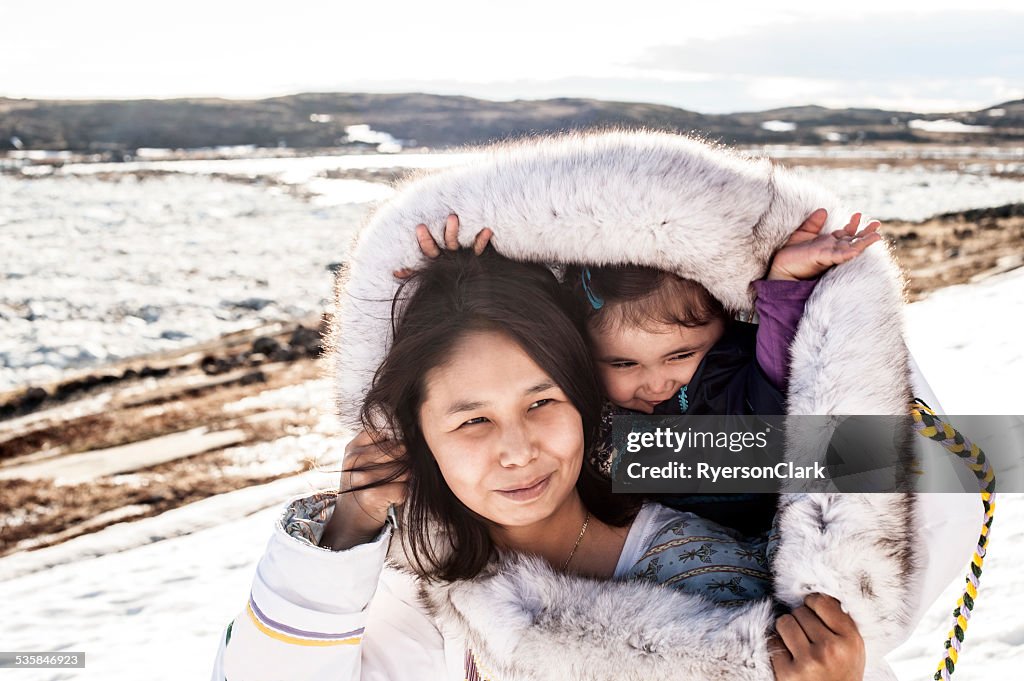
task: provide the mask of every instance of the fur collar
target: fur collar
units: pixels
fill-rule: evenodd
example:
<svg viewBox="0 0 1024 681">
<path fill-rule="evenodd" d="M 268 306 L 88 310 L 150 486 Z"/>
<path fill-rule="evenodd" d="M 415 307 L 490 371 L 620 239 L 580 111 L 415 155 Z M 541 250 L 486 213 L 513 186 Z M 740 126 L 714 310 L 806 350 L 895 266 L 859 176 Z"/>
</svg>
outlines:
<svg viewBox="0 0 1024 681">
<path fill-rule="evenodd" d="M 669 134 L 616 132 L 534 139 L 491 148 L 468 165 L 414 178 L 372 215 L 351 253 L 350 266 L 340 284 L 331 343 L 340 416 L 348 426 L 358 428 L 358 408 L 389 343 L 390 301 L 397 288 L 391 271 L 421 263 L 412 227 L 424 221 L 438 238 L 446 215 L 458 213 L 464 246 L 484 226 L 494 229 L 493 245 L 506 256 L 533 261 L 602 264 L 631 262 L 652 265 L 699 281 L 735 313 L 752 309 L 752 281 L 764 275 L 771 255 L 815 207 L 829 209 L 827 230 L 841 228 L 850 212 L 834 196 L 762 158 L 751 158 L 689 138 Z M 425 597 L 441 621 L 463 633 L 498 679 L 772 679 L 765 640 L 773 618 L 765 602 L 727 609 L 650 584 L 597 582 L 555 574 L 539 562 L 520 559 L 466 582 L 428 588 Z M 813 590 L 837 596 L 857 622 L 868 648 L 868 678 L 890 678 L 881 654 L 907 635 L 908 591 L 916 570 L 913 556 L 914 496 L 845 494 L 785 495 L 780 509 L 782 538 L 773 568 L 777 598 L 792 606 Z M 857 259 L 828 271 L 809 300 L 792 347 L 789 411 L 794 414 L 902 414 L 910 396 L 909 369 L 902 328 L 902 278 L 889 250 L 876 246 Z"/>
</svg>

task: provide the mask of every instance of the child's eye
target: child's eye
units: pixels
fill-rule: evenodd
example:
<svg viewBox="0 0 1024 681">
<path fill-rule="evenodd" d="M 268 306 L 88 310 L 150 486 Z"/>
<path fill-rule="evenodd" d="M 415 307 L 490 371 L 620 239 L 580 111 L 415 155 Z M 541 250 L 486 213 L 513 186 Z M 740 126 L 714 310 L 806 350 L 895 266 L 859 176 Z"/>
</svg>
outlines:
<svg viewBox="0 0 1024 681">
<path fill-rule="evenodd" d="M 675 355 L 670 359 L 674 360 L 683 360 L 691 358 L 695 356 L 697 352 L 690 351 L 692 352 L 682 353 Z"/>
<path fill-rule="evenodd" d="M 636 366 L 636 362 L 626 361 L 621 362 L 612 362 L 611 365 L 613 368 L 620 369 L 632 368 L 632 367 Z"/>
</svg>

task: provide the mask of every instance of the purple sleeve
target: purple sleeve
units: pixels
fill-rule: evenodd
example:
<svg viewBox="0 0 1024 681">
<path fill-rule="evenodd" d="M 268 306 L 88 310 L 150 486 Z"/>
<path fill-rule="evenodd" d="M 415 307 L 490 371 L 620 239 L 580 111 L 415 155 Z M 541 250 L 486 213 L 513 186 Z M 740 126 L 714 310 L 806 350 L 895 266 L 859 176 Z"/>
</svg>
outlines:
<svg viewBox="0 0 1024 681">
<path fill-rule="evenodd" d="M 804 304 L 813 291 L 818 279 L 793 281 L 783 280 L 758 280 L 753 282 L 757 296 L 755 306 L 759 319 L 756 341 L 756 360 L 769 380 L 780 390 L 785 391 L 788 383 L 789 363 L 789 349 L 804 309 Z"/>
</svg>

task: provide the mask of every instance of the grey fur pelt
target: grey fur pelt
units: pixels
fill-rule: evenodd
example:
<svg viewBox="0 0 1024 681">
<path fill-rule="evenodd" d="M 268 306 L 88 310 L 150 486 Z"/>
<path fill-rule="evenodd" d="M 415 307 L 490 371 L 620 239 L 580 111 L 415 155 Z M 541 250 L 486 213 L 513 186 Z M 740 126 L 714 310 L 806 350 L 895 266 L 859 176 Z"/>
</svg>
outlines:
<svg viewBox="0 0 1024 681">
<path fill-rule="evenodd" d="M 359 406 L 389 343 L 391 299 L 398 287 L 392 271 L 422 264 L 413 227 L 426 222 L 439 242 L 445 217 L 452 211 L 460 216 L 462 245 L 469 245 L 479 228 L 492 227 L 494 248 L 506 256 L 530 261 L 602 264 L 631 262 L 659 267 L 701 282 L 734 313 L 752 310 L 752 281 L 764 275 L 772 254 L 816 207 L 829 209 L 828 231 L 843 226 L 850 213 L 834 196 L 762 158 L 749 158 L 688 138 L 669 134 L 614 132 L 535 139 L 490 149 L 470 164 L 413 179 L 372 215 L 351 253 L 350 266 L 338 285 L 338 302 L 331 342 L 340 415 L 347 425 L 358 429 Z M 765 602 L 727 609 L 650 584 L 598 582 L 555 574 L 537 561 L 520 560 L 471 581 L 430 589 L 426 597 L 445 624 L 462 631 L 498 679 L 772 679 L 765 643 L 773 618 Z M 914 496 L 857 494 L 784 495 L 780 510 L 782 539 L 773 567 L 777 599 L 794 606 L 814 590 L 836 596 L 855 619 L 868 649 L 868 678 L 891 678 L 881 655 L 907 636 L 908 590 L 916 573 L 913 548 Z M 826 272 L 809 300 L 793 344 L 788 409 L 791 414 L 902 414 L 911 394 L 902 325 L 903 284 L 900 271 L 884 246 L 874 246 L 857 259 Z"/>
</svg>

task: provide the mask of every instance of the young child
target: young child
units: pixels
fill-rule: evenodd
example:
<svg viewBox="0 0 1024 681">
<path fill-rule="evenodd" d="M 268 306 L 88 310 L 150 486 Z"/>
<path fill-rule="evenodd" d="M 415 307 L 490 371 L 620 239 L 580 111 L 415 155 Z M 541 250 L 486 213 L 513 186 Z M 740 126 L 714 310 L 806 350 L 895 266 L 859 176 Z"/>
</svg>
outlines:
<svg viewBox="0 0 1024 681">
<path fill-rule="evenodd" d="M 813 212 L 774 256 L 765 280 L 754 282 L 759 326 L 734 320 L 701 284 L 666 272 L 638 266 L 569 268 L 565 282 L 573 287 L 581 306 L 600 379 L 609 403 L 603 415 L 601 444 L 595 449 L 591 464 L 610 477 L 614 450 L 611 435 L 613 415 L 626 413 L 663 414 L 784 414 L 789 349 L 806 301 L 815 286 L 817 277 L 833 266 L 851 260 L 880 238 L 874 220 L 859 232 L 860 214 L 854 214 L 844 229 L 821 235 L 828 214 L 823 208 Z M 732 606 L 771 593 L 770 559 L 777 542 L 771 531 L 777 507 L 777 494 L 683 494 L 655 496 L 654 501 L 692 514 L 657 530 L 650 543 L 652 547 L 629 571 L 633 578 L 658 582 Z"/>
<path fill-rule="evenodd" d="M 789 348 L 806 301 L 815 286 L 817 277 L 832 266 L 851 260 L 881 238 L 875 220 L 859 231 L 861 214 L 854 214 L 845 228 L 824 234 L 820 233 L 828 216 L 824 208 L 813 212 L 774 256 L 766 279 L 754 282 L 759 326 L 734 320 L 701 284 L 657 269 L 635 266 L 569 268 L 565 282 L 574 288 L 575 298 L 580 301 L 598 371 L 609 404 L 604 413 L 602 443 L 595 451 L 591 463 L 610 477 L 614 453 L 611 441 L 612 416 L 625 413 L 666 414 L 784 414 Z M 662 503 L 692 512 L 751 536 L 768 529 L 776 503 L 774 495 L 735 495 L 690 495 L 657 499 Z"/>
</svg>

